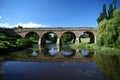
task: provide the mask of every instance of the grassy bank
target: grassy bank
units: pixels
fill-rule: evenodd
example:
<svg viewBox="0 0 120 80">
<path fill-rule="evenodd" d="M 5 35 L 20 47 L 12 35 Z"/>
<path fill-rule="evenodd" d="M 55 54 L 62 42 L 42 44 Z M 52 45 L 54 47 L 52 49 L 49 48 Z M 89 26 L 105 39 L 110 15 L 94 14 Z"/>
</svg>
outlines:
<svg viewBox="0 0 120 80">
<path fill-rule="evenodd" d="M 0 41 L 0 55 L 6 53 L 17 51 L 23 49 L 30 47 L 34 46 L 33 45 L 33 42 L 31 40 L 27 39 L 18 39 L 13 43 L 12 43 L 9 41 Z"/>
<path fill-rule="evenodd" d="M 24 38 L 18 39 L 16 37 L 8 35 L 4 32 L 0 32 L 0 55 L 6 53 L 17 51 L 23 49 L 30 47 L 32 47 L 34 42 L 32 40 Z"/>
<path fill-rule="evenodd" d="M 71 48 L 81 50 L 81 49 L 92 50 L 97 50 L 101 47 L 99 47 L 95 44 L 82 43 L 78 43 L 80 44 L 71 44 L 70 46 Z"/>
<path fill-rule="evenodd" d="M 92 44 L 85 43 L 82 43 L 78 44 L 72 44 L 69 46 L 73 49 L 75 49 L 79 50 L 83 49 L 91 51 L 96 51 L 98 53 L 107 54 L 110 55 L 108 54 L 115 55 L 120 55 L 120 49 L 108 47 L 102 46 L 103 47 L 96 46 L 98 45 L 94 43 Z"/>
</svg>

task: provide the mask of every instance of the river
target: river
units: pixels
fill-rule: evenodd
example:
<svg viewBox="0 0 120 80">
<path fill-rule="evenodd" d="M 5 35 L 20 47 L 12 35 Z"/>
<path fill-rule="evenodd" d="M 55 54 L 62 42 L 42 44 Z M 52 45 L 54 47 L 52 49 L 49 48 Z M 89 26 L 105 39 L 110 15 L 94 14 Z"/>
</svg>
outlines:
<svg viewBox="0 0 120 80">
<path fill-rule="evenodd" d="M 120 56 L 110 55 L 106 55 L 100 54 L 96 52 L 93 52 L 85 50 L 75 50 L 68 47 L 70 46 L 63 46 L 59 49 L 57 48 L 55 44 L 50 44 L 44 47 L 40 47 L 36 46 L 33 48 L 26 49 L 21 51 L 9 53 L 8 55 L 4 55 L 0 56 L 0 80 L 120 80 L 120 67 L 119 69 L 120 63 Z"/>
</svg>

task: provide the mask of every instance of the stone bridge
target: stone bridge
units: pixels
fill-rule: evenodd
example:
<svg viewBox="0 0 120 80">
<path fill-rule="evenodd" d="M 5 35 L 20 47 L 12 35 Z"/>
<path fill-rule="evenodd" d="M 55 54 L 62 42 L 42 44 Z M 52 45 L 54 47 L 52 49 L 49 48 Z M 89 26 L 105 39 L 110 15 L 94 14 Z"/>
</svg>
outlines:
<svg viewBox="0 0 120 80">
<path fill-rule="evenodd" d="M 61 39 L 62 34 L 66 33 L 70 33 L 70 34 L 74 35 L 74 42 L 75 44 L 80 43 L 80 37 L 83 33 L 87 33 L 89 35 L 90 39 L 90 43 L 94 43 L 96 39 L 94 38 L 96 38 L 95 33 L 96 33 L 96 29 L 91 27 L 73 27 L 75 28 L 69 27 L 71 28 L 18 28 L 13 30 L 18 34 L 16 36 L 26 37 L 32 33 L 34 33 L 38 34 L 39 38 L 38 44 L 40 44 L 40 45 L 45 43 L 46 40 L 45 39 L 46 34 L 53 33 L 57 35 L 57 44 L 60 44 L 61 40 L 60 37 Z"/>
</svg>

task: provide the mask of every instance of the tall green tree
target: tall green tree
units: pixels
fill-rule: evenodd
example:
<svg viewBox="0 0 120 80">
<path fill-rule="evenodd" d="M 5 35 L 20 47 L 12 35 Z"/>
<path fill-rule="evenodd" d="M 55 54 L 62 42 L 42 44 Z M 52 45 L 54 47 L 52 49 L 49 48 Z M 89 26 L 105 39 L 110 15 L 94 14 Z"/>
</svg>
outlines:
<svg viewBox="0 0 120 80">
<path fill-rule="evenodd" d="M 108 12 L 108 19 L 112 19 L 113 17 L 113 13 L 116 9 L 116 0 L 112 0 L 114 1 L 110 4 Z"/>
<path fill-rule="evenodd" d="M 113 4 L 110 4 L 108 12 L 108 19 L 112 19 L 113 17 L 113 10 L 114 12 Z"/>
<path fill-rule="evenodd" d="M 99 18 L 98 16 L 97 21 L 99 24 L 102 20 L 107 19 L 107 15 L 106 8 L 106 4 L 104 4 L 103 6 L 102 13 L 101 11 Z"/>
<path fill-rule="evenodd" d="M 113 7 L 115 11 L 116 9 L 116 0 L 113 0 Z"/>
</svg>

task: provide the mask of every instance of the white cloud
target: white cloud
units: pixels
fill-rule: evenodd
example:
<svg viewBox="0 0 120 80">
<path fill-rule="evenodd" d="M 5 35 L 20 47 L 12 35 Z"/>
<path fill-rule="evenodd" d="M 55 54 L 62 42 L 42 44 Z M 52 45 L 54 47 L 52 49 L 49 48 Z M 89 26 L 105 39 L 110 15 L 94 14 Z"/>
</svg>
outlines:
<svg viewBox="0 0 120 80">
<path fill-rule="evenodd" d="M 9 29 L 10 25 L 7 23 L 0 23 L 0 27 L 5 27 L 3 28 L 8 27 Z"/>
<path fill-rule="evenodd" d="M 14 26 L 15 27 L 17 27 L 19 25 L 25 28 L 34 28 L 43 27 L 47 27 L 47 25 L 39 24 L 34 23 L 32 22 L 28 22 L 30 23 L 22 24 L 24 23 L 19 23 Z"/>
<path fill-rule="evenodd" d="M 2 19 L 2 16 L 0 16 L 0 19 Z"/>
<path fill-rule="evenodd" d="M 28 23 L 24 24 L 26 23 L 20 23 L 13 25 L 11 25 L 7 23 L 0 23 L 0 27 L 4 27 L 9 28 L 18 27 L 18 25 L 22 26 L 24 28 L 34 28 L 45 27 L 49 27 L 50 25 L 37 24 L 37 23 L 30 22 Z"/>
</svg>

